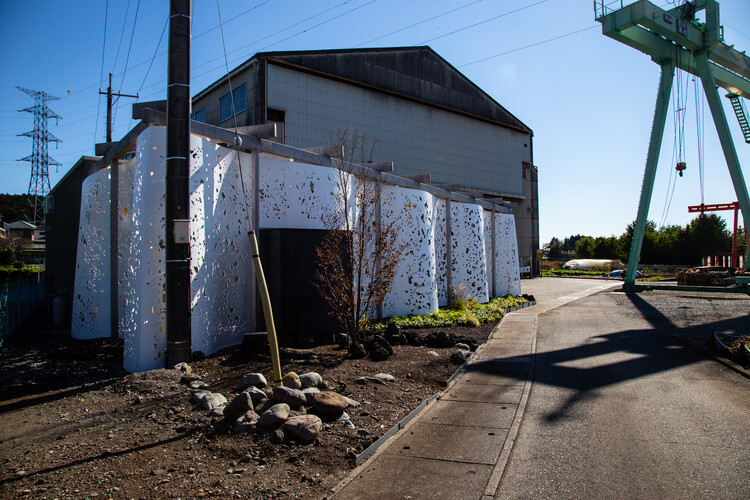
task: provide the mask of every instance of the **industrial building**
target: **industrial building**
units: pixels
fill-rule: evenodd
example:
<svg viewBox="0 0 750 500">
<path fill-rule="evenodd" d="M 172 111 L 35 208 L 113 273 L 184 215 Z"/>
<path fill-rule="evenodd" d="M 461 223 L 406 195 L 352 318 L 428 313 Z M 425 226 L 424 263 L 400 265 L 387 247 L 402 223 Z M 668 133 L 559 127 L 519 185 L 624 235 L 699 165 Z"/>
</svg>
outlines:
<svg viewBox="0 0 750 500">
<path fill-rule="evenodd" d="M 520 266 L 536 271 L 536 251 L 539 247 L 537 170 L 533 163 L 533 131 L 428 47 L 326 50 L 258 53 L 192 98 L 192 120 L 227 128 L 273 123 L 277 125 L 277 141 L 298 148 L 315 147 L 330 143 L 331 134 L 338 130 L 354 130 L 377 140 L 372 161 L 394 161 L 394 173 L 401 176 L 429 174 L 431 183 L 482 198 L 506 201 L 516 219 Z"/>
</svg>

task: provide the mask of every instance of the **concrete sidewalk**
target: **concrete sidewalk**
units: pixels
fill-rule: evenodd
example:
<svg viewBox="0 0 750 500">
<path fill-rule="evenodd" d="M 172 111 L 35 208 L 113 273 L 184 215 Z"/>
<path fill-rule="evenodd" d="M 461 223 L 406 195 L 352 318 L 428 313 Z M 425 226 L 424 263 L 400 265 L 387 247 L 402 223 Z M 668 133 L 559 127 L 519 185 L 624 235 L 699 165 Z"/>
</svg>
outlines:
<svg viewBox="0 0 750 500">
<path fill-rule="evenodd" d="M 598 292 L 621 287 L 621 282 L 594 280 L 568 280 L 553 287 L 539 286 L 544 280 L 530 282 L 523 292 L 535 294 L 537 305 L 508 314 L 493 332 L 488 342 L 478 349 L 464 370 L 446 390 L 352 473 L 336 490 L 335 496 L 342 499 L 425 498 L 468 499 L 492 498 L 498 486 L 519 428 L 530 389 L 537 330 L 537 317 L 553 309 Z"/>
</svg>

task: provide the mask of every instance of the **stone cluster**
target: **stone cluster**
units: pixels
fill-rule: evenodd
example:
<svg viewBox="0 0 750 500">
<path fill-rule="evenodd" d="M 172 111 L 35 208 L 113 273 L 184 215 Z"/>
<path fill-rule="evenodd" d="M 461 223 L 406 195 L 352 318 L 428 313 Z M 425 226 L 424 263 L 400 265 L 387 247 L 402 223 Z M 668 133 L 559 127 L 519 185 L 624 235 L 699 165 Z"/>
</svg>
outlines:
<svg viewBox="0 0 750 500">
<path fill-rule="evenodd" d="M 212 418 L 222 419 L 237 432 L 269 432 L 271 442 L 280 443 L 288 439 L 308 443 L 316 440 L 323 429 L 323 421 L 340 420 L 346 428 L 355 428 L 345 410 L 360 405 L 355 401 L 329 389 L 320 374 L 313 372 L 298 375 L 294 372 L 289 372 L 282 378 L 282 385 L 274 387 L 269 386 L 263 374 L 259 373 L 247 373 L 240 378 L 234 388 L 237 393 L 230 401 L 222 394 L 210 391 L 207 384 L 194 375 L 188 380 L 183 380 L 190 389 L 190 398 L 191 402 L 205 409 Z M 390 375 L 378 374 L 387 380 Z"/>
</svg>

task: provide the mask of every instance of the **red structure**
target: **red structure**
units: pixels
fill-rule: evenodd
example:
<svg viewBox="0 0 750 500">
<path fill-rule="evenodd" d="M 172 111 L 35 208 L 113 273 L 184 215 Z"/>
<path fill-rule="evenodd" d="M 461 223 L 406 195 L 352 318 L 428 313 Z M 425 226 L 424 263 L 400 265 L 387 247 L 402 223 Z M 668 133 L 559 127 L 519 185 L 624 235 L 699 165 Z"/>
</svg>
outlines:
<svg viewBox="0 0 750 500">
<path fill-rule="evenodd" d="M 736 201 L 731 203 L 705 204 L 690 206 L 688 208 L 689 213 L 698 212 L 702 214 L 707 211 L 711 212 L 719 211 L 734 210 L 733 236 L 733 241 L 731 259 L 731 263 L 733 267 L 739 267 L 739 262 L 737 246 L 738 221 L 739 203 Z"/>
</svg>

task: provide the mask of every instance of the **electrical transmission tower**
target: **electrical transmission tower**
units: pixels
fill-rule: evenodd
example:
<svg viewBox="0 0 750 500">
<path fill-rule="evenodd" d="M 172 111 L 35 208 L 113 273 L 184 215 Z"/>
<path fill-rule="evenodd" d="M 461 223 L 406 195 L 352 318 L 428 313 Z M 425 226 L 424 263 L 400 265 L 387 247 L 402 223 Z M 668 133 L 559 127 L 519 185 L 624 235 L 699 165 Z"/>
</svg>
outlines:
<svg viewBox="0 0 750 500">
<path fill-rule="evenodd" d="M 62 119 L 55 112 L 48 108 L 47 102 L 60 99 L 44 92 L 17 87 L 21 91 L 35 99 L 35 105 L 18 111 L 32 113 L 34 117 L 34 130 L 18 135 L 31 137 L 33 141 L 32 154 L 17 161 L 31 161 L 31 173 L 28 193 L 29 199 L 26 214 L 26 220 L 37 226 L 44 226 L 44 208 L 45 198 L 50 189 L 48 170 L 49 165 L 62 165 L 48 155 L 48 142 L 63 142 L 48 132 L 47 122 L 49 118 Z"/>
</svg>

